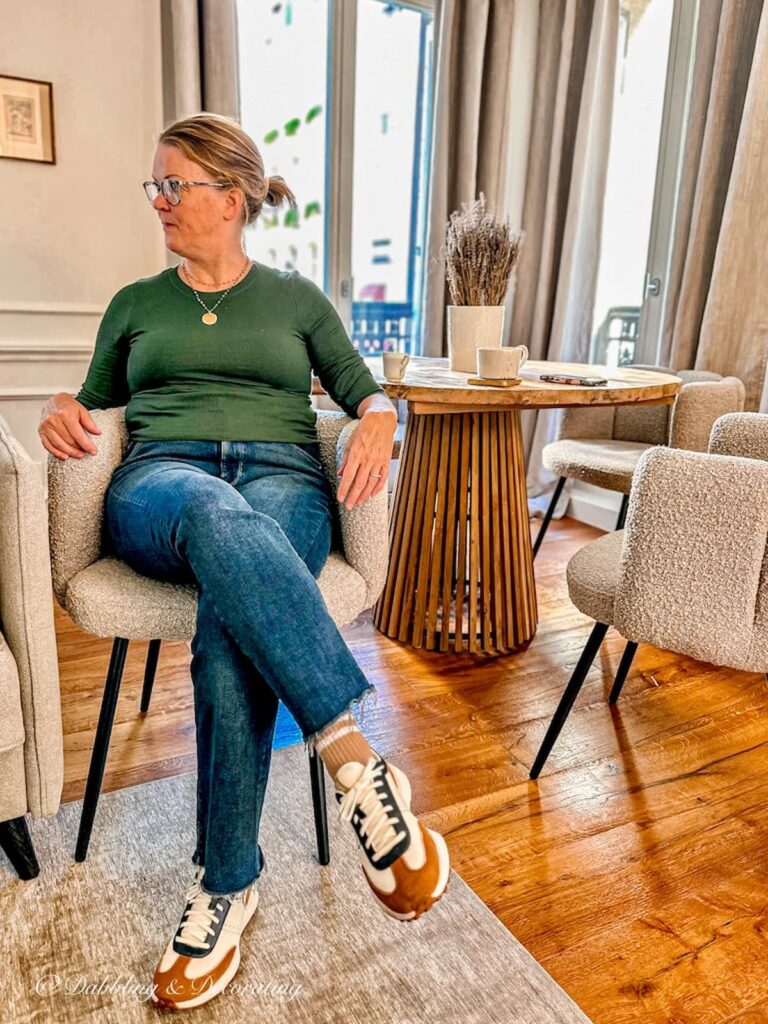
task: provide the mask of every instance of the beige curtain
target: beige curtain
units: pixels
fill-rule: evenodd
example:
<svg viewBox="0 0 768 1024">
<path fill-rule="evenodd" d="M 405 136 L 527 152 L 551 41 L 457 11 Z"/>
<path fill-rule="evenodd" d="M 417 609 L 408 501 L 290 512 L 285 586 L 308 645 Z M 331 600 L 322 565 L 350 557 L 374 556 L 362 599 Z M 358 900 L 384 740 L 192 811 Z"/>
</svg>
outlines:
<svg viewBox="0 0 768 1024">
<path fill-rule="evenodd" d="M 528 344 L 532 359 L 587 361 L 600 248 L 603 200 L 609 149 L 618 38 L 618 0 L 542 0 L 538 32 L 532 130 L 522 222 L 526 236 L 520 259 L 510 329 L 511 342 Z M 541 449 L 554 436 L 556 413 L 530 411 L 523 414 L 524 441 L 528 463 L 528 484 L 533 509 L 547 502 L 534 500 L 550 488 L 554 478 L 541 464 Z"/>
<path fill-rule="evenodd" d="M 444 320 L 446 304 L 450 301 L 445 278 L 445 264 L 440 254 L 450 213 L 484 192 L 489 207 L 504 215 L 507 186 L 506 179 L 510 124 L 510 84 L 515 24 L 515 0 L 437 0 L 435 8 L 436 57 L 434 67 L 434 94 L 429 211 L 424 300 L 424 355 L 446 356 Z"/>
<path fill-rule="evenodd" d="M 162 0 L 163 61 L 164 65 L 164 103 L 166 124 L 204 110 L 230 116 L 240 121 L 240 107 L 237 34 L 236 0 Z"/>
<path fill-rule="evenodd" d="M 746 384 L 748 409 L 768 411 L 766 368 L 768 357 L 768 247 L 768 82 L 768 6 L 761 0 L 707 0 L 700 8 L 689 115 L 659 361 L 680 368 L 700 368 L 738 375 Z"/>
</svg>

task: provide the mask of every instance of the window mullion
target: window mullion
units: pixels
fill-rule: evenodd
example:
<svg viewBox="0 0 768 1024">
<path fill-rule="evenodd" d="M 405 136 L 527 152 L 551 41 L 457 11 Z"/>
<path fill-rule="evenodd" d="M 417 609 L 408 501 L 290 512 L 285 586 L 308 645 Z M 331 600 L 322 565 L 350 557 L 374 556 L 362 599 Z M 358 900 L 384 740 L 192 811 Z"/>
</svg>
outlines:
<svg viewBox="0 0 768 1024">
<path fill-rule="evenodd" d="M 351 324 L 353 290 L 352 283 L 352 222 L 356 44 L 357 0 L 329 0 L 328 81 L 327 89 L 329 113 L 327 120 L 327 140 L 328 168 L 326 188 L 325 219 L 327 246 L 324 289 L 335 306 L 345 324 Z"/>
</svg>

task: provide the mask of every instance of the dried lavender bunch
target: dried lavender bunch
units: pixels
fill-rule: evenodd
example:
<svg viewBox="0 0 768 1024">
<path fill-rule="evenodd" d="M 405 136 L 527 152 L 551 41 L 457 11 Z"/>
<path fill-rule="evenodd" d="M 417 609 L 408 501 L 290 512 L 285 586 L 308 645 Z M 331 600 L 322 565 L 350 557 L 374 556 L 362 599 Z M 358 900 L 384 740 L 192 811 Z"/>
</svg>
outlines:
<svg viewBox="0 0 768 1024">
<path fill-rule="evenodd" d="M 511 232 L 508 219 L 501 223 L 497 220 L 494 213 L 486 211 L 485 193 L 481 192 L 478 200 L 462 204 L 462 211 L 453 211 L 449 220 L 444 251 L 446 266 L 446 276 L 453 305 L 502 305 L 509 286 L 512 271 L 517 261 L 525 232 Z"/>
</svg>

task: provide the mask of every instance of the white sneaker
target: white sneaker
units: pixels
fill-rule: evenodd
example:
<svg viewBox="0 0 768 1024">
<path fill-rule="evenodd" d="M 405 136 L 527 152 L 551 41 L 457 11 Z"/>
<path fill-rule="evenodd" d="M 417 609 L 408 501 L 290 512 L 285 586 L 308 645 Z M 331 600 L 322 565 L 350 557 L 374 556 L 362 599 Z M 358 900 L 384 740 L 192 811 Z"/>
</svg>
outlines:
<svg viewBox="0 0 768 1024">
<path fill-rule="evenodd" d="M 380 908 L 389 915 L 401 920 L 414 920 L 436 903 L 447 889 L 450 873 L 449 853 L 444 838 L 437 832 L 424 826 L 410 810 L 411 788 L 405 772 L 375 754 L 365 764 L 354 761 L 342 765 L 334 780 L 341 819 L 351 822 L 361 845 L 361 861 L 364 874 Z"/>
<path fill-rule="evenodd" d="M 240 961 L 240 937 L 257 909 L 258 895 L 255 880 L 244 892 L 227 896 L 213 896 L 203 891 L 201 884 L 205 868 L 197 865 L 194 880 L 186 892 L 187 903 L 176 932 L 167 945 L 154 975 L 152 1001 L 156 1006 L 176 1010 L 199 1006 L 218 995 L 236 974 Z"/>
</svg>

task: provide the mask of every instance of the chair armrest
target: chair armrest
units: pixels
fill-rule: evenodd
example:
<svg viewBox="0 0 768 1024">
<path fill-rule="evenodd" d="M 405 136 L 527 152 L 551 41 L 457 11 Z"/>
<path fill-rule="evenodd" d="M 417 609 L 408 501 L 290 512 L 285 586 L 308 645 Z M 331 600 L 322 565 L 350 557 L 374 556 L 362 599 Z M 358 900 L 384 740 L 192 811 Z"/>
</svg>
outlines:
<svg viewBox="0 0 768 1024">
<path fill-rule="evenodd" d="M 0 703 L 2 719 L 0 726 L 0 749 L 6 753 L 5 772 L 0 789 L 0 819 L 21 816 L 28 811 L 35 817 L 52 815 L 58 810 L 61 799 L 64 769 L 60 687 L 50 569 L 47 514 L 43 485 L 37 465 L 17 439 L 6 420 L 0 414 Z"/>
<path fill-rule="evenodd" d="M 637 465 L 629 501 L 613 620 L 619 632 L 630 640 L 649 643 L 713 663 L 737 668 L 744 667 L 749 651 L 768 530 L 768 464 L 749 459 L 656 447 L 644 452 Z"/>
<path fill-rule="evenodd" d="M 716 381 L 697 380 L 685 382 L 680 390 L 672 413 L 669 444 L 674 448 L 703 452 L 707 451 L 710 435 L 715 421 L 723 414 L 743 411 L 745 400 L 745 389 L 742 381 L 735 377 L 725 377 Z"/>
<path fill-rule="evenodd" d="M 53 589 L 58 603 L 65 609 L 65 595 L 69 580 L 101 557 L 104 540 L 104 505 L 106 494 L 113 472 L 122 460 L 128 441 L 124 406 L 90 411 L 90 415 L 103 433 L 89 436 L 97 450 L 95 455 L 85 454 L 81 460 L 73 457 L 63 461 L 47 453 L 49 533 Z"/>
<path fill-rule="evenodd" d="M 752 412 L 729 413 L 719 417 L 712 428 L 709 444 L 709 453 L 744 457 L 768 461 L 768 415 Z"/>
<path fill-rule="evenodd" d="M 342 538 L 346 560 L 362 577 L 366 584 L 366 609 L 373 606 L 383 590 L 386 579 L 389 556 L 388 495 L 386 485 L 381 491 L 349 510 L 342 503 L 338 504 Z M 352 434 L 358 427 L 361 420 L 344 417 L 346 423 L 339 435 L 336 451 L 336 458 L 329 476 L 334 495 L 339 487 L 337 473 Z"/>
</svg>

